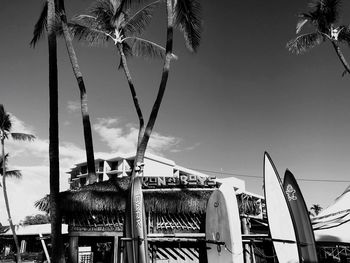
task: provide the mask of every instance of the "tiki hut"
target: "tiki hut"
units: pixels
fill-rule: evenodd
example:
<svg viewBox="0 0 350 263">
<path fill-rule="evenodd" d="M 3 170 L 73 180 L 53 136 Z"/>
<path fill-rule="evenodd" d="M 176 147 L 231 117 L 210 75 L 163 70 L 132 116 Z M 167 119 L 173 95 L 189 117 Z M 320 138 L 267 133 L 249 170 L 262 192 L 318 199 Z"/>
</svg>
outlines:
<svg viewBox="0 0 350 263">
<path fill-rule="evenodd" d="M 143 188 L 144 202 L 146 215 L 148 238 L 150 246 L 150 251 L 154 258 L 173 260 L 177 262 L 199 262 L 200 258 L 207 254 L 200 251 L 205 251 L 205 243 L 199 241 L 204 238 L 205 226 L 205 215 L 207 202 L 213 190 L 222 183 L 212 177 L 177 165 L 172 161 L 163 158 L 147 155 L 145 161 Z M 98 159 L 96 164 L 99 181 L 93 184 L 87 184 L 86 163 L 77 164 L 70 172 L 71 189 L 60 193 L 60 206 L 64 221 L 69 227 L 70 244 L 69 245 L 71 261 L 76 263 L 79 256 L 79 247 L 91 247 L 90 251 L 94 253 L 94 257 L 100 257 L 102 262 L 117 262 L 121 247 L 120 242 L 123 234 L 125 210 L 133 157 L 118 157 L 108 160 Z M 259 198 L 252 198 L 244 194 L 244 181 L 237 179 L 233 179 L 235 189 L 242 193 L 237 200 L 242 201 L 240 207 L 241 213 L 253 215 L 261 214 L 261 204 L 258 202 Z M 36 207 L 49 213 L 49 198 L 47 196 L 37 202 Z M 103 257 L 97 253 L 101 250 L 105 253 Z"/>
</svg>

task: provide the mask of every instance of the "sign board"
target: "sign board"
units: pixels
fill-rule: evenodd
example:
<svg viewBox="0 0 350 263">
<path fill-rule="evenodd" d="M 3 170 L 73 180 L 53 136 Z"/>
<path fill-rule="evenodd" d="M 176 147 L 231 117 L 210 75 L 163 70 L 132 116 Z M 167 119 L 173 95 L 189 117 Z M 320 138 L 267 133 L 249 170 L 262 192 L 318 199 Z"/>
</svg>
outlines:
<svg viewBox="0 0 350 263">
<path fill-rule="evenodd" d="M 196 175 L 179 175 L 181 176 L 168 177 L 156 176 L 152 177 L 148 176 L 144 176 L 142 181 L 142 185 L 144 189 L 155 188 L 191 188 L 212 188 L 217 187 L 217 182 L 215 181 L 216 177 L 212 176 L 204 177 Z"/>
</svg>

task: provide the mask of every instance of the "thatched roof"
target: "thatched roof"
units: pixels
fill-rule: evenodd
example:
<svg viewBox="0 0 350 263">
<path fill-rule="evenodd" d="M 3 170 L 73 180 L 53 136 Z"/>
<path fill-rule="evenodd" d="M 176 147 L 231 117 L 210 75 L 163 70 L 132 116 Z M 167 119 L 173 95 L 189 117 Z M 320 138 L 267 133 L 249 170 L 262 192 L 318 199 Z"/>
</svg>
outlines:
<svg viewBox="0 0 350 263">
<path fill-rule="evenodd" d="M 127 186 L 129 182 L 130 178 L 122 178 L 120 179 L 108 180 L 83 187 L 77 190 L 66 191 L 60 193 L 60 208 L 64 215 L 80 213 L 117 213 L 124 212 L 125 208 L 127 193 Z M 211 193 L 207 191 L 192 191 L 184 189 L 180 191 L 167 191 L 163 190 L 148 192 L 144 192 L 144 196 L 146 212 L 165 213 L 205 213 L 206 205 Z M 49 210 L 49 197 L 47 196 L 36 202 L 35 206 L 40 210 L 48 212 Z"/>
</svg>

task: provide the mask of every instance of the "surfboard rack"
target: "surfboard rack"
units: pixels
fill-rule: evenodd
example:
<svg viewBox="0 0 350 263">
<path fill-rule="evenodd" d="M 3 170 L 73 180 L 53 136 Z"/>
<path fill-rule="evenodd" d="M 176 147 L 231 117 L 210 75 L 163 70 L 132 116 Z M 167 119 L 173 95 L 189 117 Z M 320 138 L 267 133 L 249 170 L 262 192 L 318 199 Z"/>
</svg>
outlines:
<svg viewBox="0 0 350 263">
<path fill-rule="evenodd" d="M 225 243 L 226 242 L 221 241 L 213 240 L 204 239 L 206 240 L 200 240 L 203 241 L 206 243 L 219 245 L 223 245 L 224 247 Z"/>
<path fill-rule="evenodd" d="M 138 237 L 134 238 L 121 237 L 120 240 L 123 242 L 130 242 L 135 241 L 135 240 L 139 242 L 140 245 L 145 239 L 143 238 Z"/>
</svg>

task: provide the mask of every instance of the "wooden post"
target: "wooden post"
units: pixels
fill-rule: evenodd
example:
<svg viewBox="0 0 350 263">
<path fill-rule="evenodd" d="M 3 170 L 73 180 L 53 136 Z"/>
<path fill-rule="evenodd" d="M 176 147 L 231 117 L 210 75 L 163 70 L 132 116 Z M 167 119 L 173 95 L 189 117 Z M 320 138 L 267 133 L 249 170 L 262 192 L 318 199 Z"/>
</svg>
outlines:
<svg viewBox="0 0 350 263">
<path fill-rule="evenodd" d="M 244 215 L 244 214 L 240 216 L 241 218 L 241 226 L 242 234 L 249 234 L 250 232 L 249 226 L 248 219 L 247 215 Z M 246 263 L 251 263 L 250 248 L 250 244 L 245 244 L 243 245 L 244 261 Z"/>
<path fill-rule="evenodd" d="M 113 253 L 113 263 L 115 263 L 119 262 L 118 259 L 119 258 L 120 258 L 119 252 L 120 252 L 118 248 L 119 246 L 118 242 L 119 240 L 118 241 L 119 236 L 115 235 L 117 236 L 114 236 L 114 240 Z"/>
<path fill-rule="evenodd" d="M 122 247 L 124 245 L 122 241 L 121 240 L 122 237 L 118 236 L 117 239 L 118 237 L 117 250 L 117 262 L 115 263 L 123 263 L 124 261 L 122 257 L 122 251 L 124 251 Z M 124 257 L 124 252 L 123 255 Z"/>
<path fill-rule="evenodd" d="M 39 238 L 40 236 L 41 243 L 43 247 L 44 252 L 48 263 L 52 262 L 51 261 L 50 258 L 45 242 L 43 238 L 43 236 L 40 232 L 39 234 Z"/>
<path fill-rule="evenodd" d="M 69 241 L 69 262 L 72 263 L 78 263 L 78 241 L 79 237 L 77 236 L 70 236 Z"/>
<path fill-rule="evenodd" d="M 256 263 L 255 254 L 254 247 L 254 243 L 252 240 L 250 243 L 250 249 L 251 259 L 252 263 Z"/>
<path fill-rule="evenodd" d="M 156 245 L 152 245 L 152 263 L 156 263 L 157 251 L 157 246 Z"/>
</svg>

